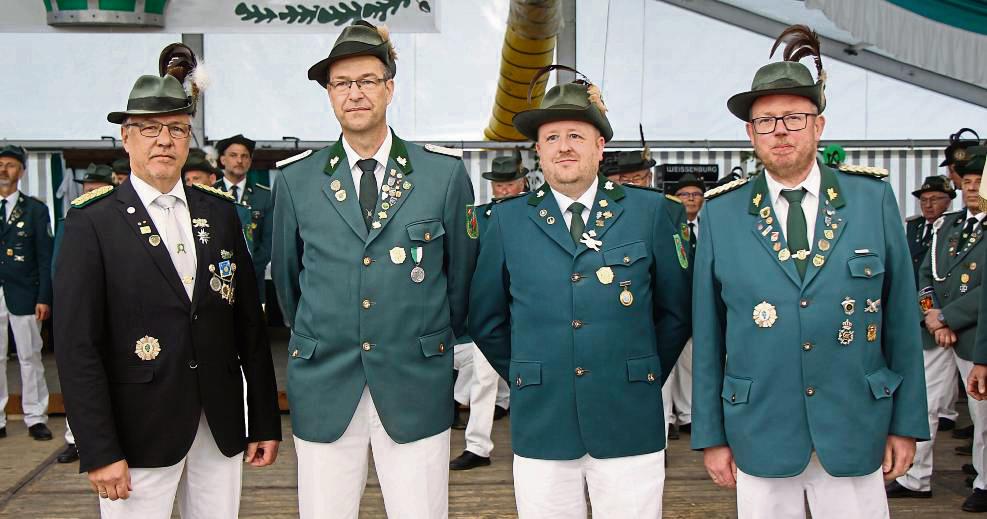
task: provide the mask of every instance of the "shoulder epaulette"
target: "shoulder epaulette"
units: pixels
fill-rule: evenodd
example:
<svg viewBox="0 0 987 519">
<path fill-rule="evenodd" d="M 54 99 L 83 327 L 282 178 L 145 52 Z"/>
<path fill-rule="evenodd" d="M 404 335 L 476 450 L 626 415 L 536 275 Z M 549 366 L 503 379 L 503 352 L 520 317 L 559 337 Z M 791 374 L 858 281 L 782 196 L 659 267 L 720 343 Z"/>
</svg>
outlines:
<svg viewBox="0 0 987 519">
<path fill-rule="evenodd" d="M 281 169 L 286 166 L 303 159 L 307 157 L 313 153 L 313 150 L 310 149 L 303 152 L 282 160 L 275 163 L 276 169 Z"/>
<path fill-rule="evenodd" d="M 704 199 L 709 200 L 718 196 L 736 189 L 744 185 L 749 181 L 749 177 L 747 178 L 742 178 L 734 180 L 723 185 L 709 190 L 704 193 Z"/>
<path fill-rule="evenodd" d="M 924 217 L 921 215 L 912 215 L 914 216 L 907 217 L 906 220 L 908 222 L 914 221 Z"/>
<path fill-rule="evenodd" d="M 254 184 L 254 187 L 264 190 L 269 191 L 271 191 L 271 188 L 269 186 L 261 184 L 257 183 L 259 184 Z"/>
<path fill-rule="evenodd" d="M 664 196 L 670 201 L 680 204 L 682 204 L 682 202 L 680 198 L 676 196 L 667 194 Z"/>
<path fill-rule="evenodd" d="M 108 186 L 104 186 L 84 194 L 72 200 L 71 205 L 76 208 L 82 208 L 109 195 L 116 187 L 109 185 Z"/>
<path fill-rule="evenodd" d="M 216 197 L 230 202 L 234 202 L 234 199 L 231 194 L 227 192 L 211 186 L 200 184 L 192 184 L 191 186 Z"/>
<path fill-rule="evenodd" d="M 872 177 L 881 179 L 887 177 L 889 174 L 888 170 L 884 168 L 847 164 L 845 163 L 838 166 L 839 171 L 846 173 Z"/>
<path fill-rule="evenodd" d="M 432 153 L 439 154 L 461 159 L 463 156 L 463 152 L 461 149 L 457 149 L 449 148 L 431 144 L 424 144 L 424 149 Z"/>
</svg>

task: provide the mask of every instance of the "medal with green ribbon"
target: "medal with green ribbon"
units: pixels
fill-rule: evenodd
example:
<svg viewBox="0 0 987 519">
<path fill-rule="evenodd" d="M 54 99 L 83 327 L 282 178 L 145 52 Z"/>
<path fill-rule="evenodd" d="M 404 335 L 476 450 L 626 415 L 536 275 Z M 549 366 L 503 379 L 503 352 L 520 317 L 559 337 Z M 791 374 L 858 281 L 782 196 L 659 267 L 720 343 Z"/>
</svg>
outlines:
<svg viewBox="0 0 987 519">
<path fill-rule="evenodd" d="M 423 258 L 423 247 L 411 247 L 411 256 L 415 265 L 410 274 L 411 280 L 416 283 L 422 283 L 425 278 L 425 272 L 421 265 Z"/>
</svg>

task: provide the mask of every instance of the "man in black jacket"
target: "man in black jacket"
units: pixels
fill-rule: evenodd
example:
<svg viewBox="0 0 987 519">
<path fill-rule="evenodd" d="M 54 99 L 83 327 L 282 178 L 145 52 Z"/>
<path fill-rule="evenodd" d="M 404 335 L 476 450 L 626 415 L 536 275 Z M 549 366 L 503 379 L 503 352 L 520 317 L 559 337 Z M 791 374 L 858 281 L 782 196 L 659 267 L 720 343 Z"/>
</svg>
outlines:
<svg viewBox="0 0 987 519">
<path fill-rule="evenodd" d="M 181 180 L 181 169 L 187 157 L 195 99 L 183 90 L 180 77 L 143 75 L 133 87 L 126 111 L 109 113 L 108 121 L 122 125 L 121 134 L 133 167 L 130 181 L 116 188 L 108 186 L 78 197 L 68 213 L 55 276 L 55 298 L 62 309 L 55 321 L 56 354 L 67 410 L 81 458 L 80 466 L 99 496 L 103 518 L 170 518 L 176 493 L 183 518 L 234 518 L 238 514 L 243 459 L 258 467 L 274 462 L 281 437 L 274 372 L 251 261 L 233 201 L 210 186 L 185 187 Z M 249 429 L 245 427 L 244 378 Z M 163 63 L 176 62 L 163 53 Z"/>
</svg>

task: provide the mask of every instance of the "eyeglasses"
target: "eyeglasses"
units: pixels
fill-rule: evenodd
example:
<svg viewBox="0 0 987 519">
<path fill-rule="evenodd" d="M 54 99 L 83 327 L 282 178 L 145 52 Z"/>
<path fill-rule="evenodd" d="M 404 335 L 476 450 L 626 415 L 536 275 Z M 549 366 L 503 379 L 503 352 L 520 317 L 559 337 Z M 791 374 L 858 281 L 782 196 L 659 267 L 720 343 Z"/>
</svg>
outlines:
<svg viewBox="0 0 987 519">
<path fill-rule="evenodd" d="M 684 193 L 674 195 L 678 198 L 683 199 L 703 198 L 704 194 L 701 192 L 697 193 L 693 192 L 682 192 Z"/>
<path fill-rule="evenodd" d="M 785 128 L 789 131 L 799 131 L 805 129 L 808 123 L 808 117 L 819 115 L 811 113 L 793 113 L 778 117 L 761 117 L 752 119 L 751 123 L 756 134 L 768 134 L 772 133 L 776 130 L 777 121 L 781 120 Z"/>
<path fill-rule="evenodd" d="M 364 78 L 356 80 L 342 80 L 327 83 L 334 93 L 340 93 L 348 92 L 353 84 L 356 84 L 359 90 L 363 92 L 373 92 L 377 90 L 381 84 L 382 84 L 388 80 L 385 78 Z"/>
<path fill-rule="evenodd" d="M 178 123 L 167 125 L 160 123 L 146 123 L 142 124 L 136 123 L 126 124 L 125 127 L 136 127 L 142 136 L 153 138 L 158 137 L 165 126 L 167 126 L 169 134 L 173 139 L 185 139 L 189 137 L 191 133 L 191 125 Z"/>
<path fill-rule="evenodd" d="M 934 197 L 920 198 L 919 201 L 920 205 L 933 205 L 948 201 L 950 199 L 945 196 L 932 196 Z"/>
</svg>

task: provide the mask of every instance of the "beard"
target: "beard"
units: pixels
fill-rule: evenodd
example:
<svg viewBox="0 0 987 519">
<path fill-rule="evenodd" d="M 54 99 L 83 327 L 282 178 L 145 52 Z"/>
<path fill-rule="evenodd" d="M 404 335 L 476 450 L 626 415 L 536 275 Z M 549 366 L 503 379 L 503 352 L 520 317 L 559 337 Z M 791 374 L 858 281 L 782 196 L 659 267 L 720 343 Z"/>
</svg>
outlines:
<svg viewBox="0 0 987 519">
<path fill-rule="evenodd" d="M 758 154 L 764 164 L 766 169 L 776 177 L 780 179 L 786 179 L 800 176 L 806 173 L 815 159 L 815 151 L 816 147 L 808 147 L 803 150 L 796 148 L 794 152 L 780 157 L 774 157 L 770 153 Z"/>
</svg>

